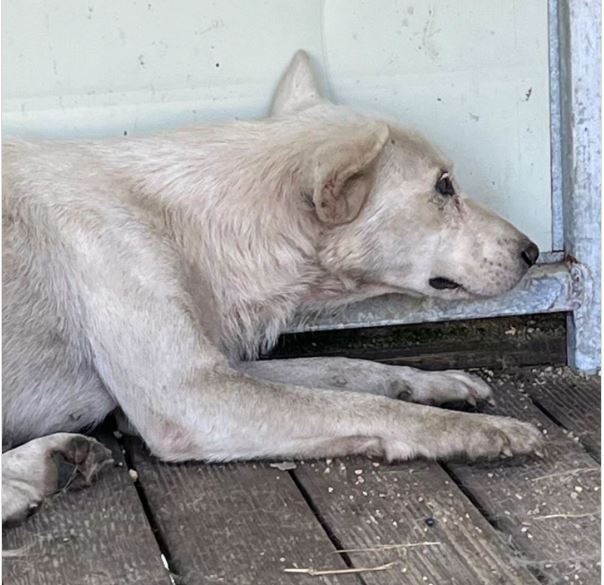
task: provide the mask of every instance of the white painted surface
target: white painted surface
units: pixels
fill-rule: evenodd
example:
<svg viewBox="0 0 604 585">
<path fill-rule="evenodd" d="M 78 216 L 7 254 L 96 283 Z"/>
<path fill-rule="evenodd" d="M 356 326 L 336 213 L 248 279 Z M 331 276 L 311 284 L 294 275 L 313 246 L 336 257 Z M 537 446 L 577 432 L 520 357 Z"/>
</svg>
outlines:
<svg viewBox="0 0 604 585">
<path fill-rule="evenodd" d="M 540 0 L 324 0 L 178 0 L 4 0 L 3 5 L 3 125 L 5 136 L 65 138 L 100 137 L 147 132 L 200 121 L 264 116 L 278 78 L 296 48 L 307 48 L 320 66 L 330 93 L 340 102 L 386 114 L 428 135 L 456 162 L 456 175 L 466 191 L 509 218 L 546 250 L 551 249 L 551 224 L 547 21 L 547 3 Z"/>
</svg>

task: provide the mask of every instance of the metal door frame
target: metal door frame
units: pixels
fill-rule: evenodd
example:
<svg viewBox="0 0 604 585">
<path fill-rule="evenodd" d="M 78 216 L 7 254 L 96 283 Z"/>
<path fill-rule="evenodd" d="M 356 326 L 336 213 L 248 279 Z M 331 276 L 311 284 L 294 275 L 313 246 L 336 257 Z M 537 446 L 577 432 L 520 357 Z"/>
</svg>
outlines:
<svg viewBox="0 0 604 585">
<path fill-rule="evenodd" d="M 585 373 L 594 373 L 600 369 L 601 349 L 601 168 L 601 58 L 601 0 L 548 0 L 549 26 L 551 163 L 552 207 L 552 251 L 544 253 L 540 262 L 513 291 L 494 299 L 448 302 L 431 299 L 416 299 L 398 295 L 387 295 L 351 305 L 333 315 L 323 315 L 313 322 L 305 321 L 289 329 L 295 331 L 337 329 L 554 312 L 568 312 L 568 359 L 571 366 Z"/>
</svg>

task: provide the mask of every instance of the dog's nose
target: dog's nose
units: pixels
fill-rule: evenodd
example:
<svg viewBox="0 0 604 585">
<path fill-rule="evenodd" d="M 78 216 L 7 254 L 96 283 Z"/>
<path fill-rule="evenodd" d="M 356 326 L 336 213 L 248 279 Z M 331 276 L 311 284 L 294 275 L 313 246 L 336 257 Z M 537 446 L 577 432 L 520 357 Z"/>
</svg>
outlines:
<svg viewBox="0 0 604 585">
<path fill-rule="evenodd" d="M 539 250 L 536 244 L 535 245 L 532 241 L 529 245 L 521 254 L 522 259 L 524 260 L 529 267 L 533 266 L 536 262 L 539 256 Z"/>
</svg>

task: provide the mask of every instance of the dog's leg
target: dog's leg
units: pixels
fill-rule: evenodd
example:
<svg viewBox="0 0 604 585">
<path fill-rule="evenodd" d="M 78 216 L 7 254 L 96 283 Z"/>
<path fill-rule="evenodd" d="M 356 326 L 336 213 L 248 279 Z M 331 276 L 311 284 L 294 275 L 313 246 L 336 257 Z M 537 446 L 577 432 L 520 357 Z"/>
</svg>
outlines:
<svg viewBox="0 0 604 585">
<path fill-rule="evenodd" d="M 455 455 L 495 457 L 529 453 L 539 449 L 542 439 L 540 432 L 531 425 L 508 418 L 451 411 L 393 400 L 385 397 L 359 393 L 307 388 L 256 380 L 219 366 L 204 375 L 196 389 L 174 392 L 155 406 L 160 415 L 147 414 L 143 419 L 134 417 L 133 422 L 152 449 L 161 457 L 172 460 L 191 459 L 225 460 L 276 457 L 328 457 L 358 453 L 383 455 L 388 459 L 406 459 L 419 455 L 431 458 L 445 458 Z"/>
<path fill-rule="evenodd" d="M 111 452 L 93 438 L 71 433 L 57 433 L 32 440 L 2 454 L 2 524 L 18 524 L 39 507 L 44 498 L 60 490 L 74 485 L 89 484 L 102 468 L 112 462 Z"/>
<path fill-rule="evenodd" d="M 109 290 L 97 287 L 99 313 L 92 312 L 91 340 L 99 375 L 132 424 L 155 454 L 166 460 L 226 460 L 279 457 L 326 457 L 356 453 L 382 454 L 391 459 L 405 459 L 418 455 L 434 458 L 446 458 L 457 454 L 472 457 L 531 453 L 540 448 L 542 434 L 531 425 L 508 418 L 445 410 L 364 393 L 316 388 L 258 380 L 233 369 L 222 352 L 204 334 L 191 311 L 159 295 L 132 296 L 133 304 L 128 297 L 112 298 Z"/>
<path fill-rule="evenodd" d="M 336 357 L 328 358 L 321 357 L 241 362 L 235 366 L 238 370 L 255 378 L 283 383 L 287 382 L 306 387 L 316 387 L 369 393 L 424 404 L 440 404 L 456 401 L 464 401 L 473 405 L 481 401 L 492 401 L 492 390 L 482 379 L 477 376 L 459 370 L 450 370 L 439 372 L 422 371 L 411 367 L 386 365 L 366 360 Z"/>
<path fill-rule="evenodd" d="M 173 461 L 196 459 L 215 461 L 284 457 L 294 458 L 339 456 L 353 454 L 373 454 L 385 456 L 389 460 L 411 458 L 418 455 L 433 458 L 445 458 L 455 455 L 471 457 L 492 457 L 531 453 L 539 449 L 542 441 L 541 433 L 531 425 L 509 418 L 450 411 L 363 393 L 315 389 L 256 380 L 220 364 L 192 376 L 190 369 L 179 385 L 161 386 L 146 393 L 146 400 L 137 399 L 142 393 L 117 395 L 122 407 L 153 452 L 162 459 Z M 147 400 L 153 394 L 153 404 Z"/>
</svg>

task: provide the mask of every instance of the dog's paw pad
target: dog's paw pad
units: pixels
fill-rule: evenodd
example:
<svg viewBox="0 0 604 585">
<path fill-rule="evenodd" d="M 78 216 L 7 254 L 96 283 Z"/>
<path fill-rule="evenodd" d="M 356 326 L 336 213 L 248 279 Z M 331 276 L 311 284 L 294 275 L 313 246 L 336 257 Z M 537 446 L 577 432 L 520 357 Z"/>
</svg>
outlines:
<svg viewBox="0 0 604 585">
<path fill-rule="evenodd" d="M 75 436 L 67 441 L 65 445 L 53 453 L 57 465 L 58 483 L 58 489 L 62 490 L 68 488 L 80 488 L 89 485 L 104 468 L 113 463 L 112 452 L 93 438 L 82 436 Z"/>
</svg>

